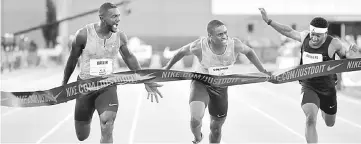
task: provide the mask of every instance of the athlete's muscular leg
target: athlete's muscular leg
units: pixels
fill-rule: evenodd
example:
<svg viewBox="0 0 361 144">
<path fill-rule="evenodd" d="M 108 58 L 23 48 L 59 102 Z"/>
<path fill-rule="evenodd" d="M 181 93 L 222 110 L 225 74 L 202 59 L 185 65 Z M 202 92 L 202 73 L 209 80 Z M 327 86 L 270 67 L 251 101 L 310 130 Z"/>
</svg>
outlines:
<svg viewBox="0 0 361 144">
<path fill-rule="evenodd" d="M 322 112 L 322 116 L 324 120 L 326 125 L 329 127 L 333 127 L 335 123 L 336 119 L 336 114 L 332 115 L 328 114 L 323 111 Z"/>
<path fill-rule="evenodd" d="M 103 113 L 99 115 L 100 119 L 101 133 L 101 138 L 100 143 L 113 143 L 113 133 L 114 123 L 116 116 L 116 112 L 110 111 L 104 111 Z"/>
<path fill-rule="evenodd" d="M 99 95 L 95 102 L 95 106 L 98 112 L 100 120 L 101 134 L 101 138 L 100 143 L 113 143 L 113 135 L 114 123 L 115 121 L 118 108 L 117 90 L 117 86 L 112 86 L 102 91 L 101 95 Z"/>
<path fill-rule="evenodd" d="M 305 133 L 306 141 L 309 143 L 317 143 L 318 141 L 318 137 L 316 128 L 317 118 L 318 109 L 319 109 L 315 104 L 311 103 L 307 103 L 303 105 L 302 108 L 305 114 L 306 118 L 306 124 Z"/>
<path fill-rule="evenodd" d="M 195 141 L 200 141 L 202 137 L 201 133 L 202 121 L 204 115 L 205 109 L 207 106 L 209 99 L 208 93 L 207 93 L 205 88 L 203 84 L 197 81 L 192 81 L 191 84 L 191 90 L 189 103 L 190 107 L 191 118 L 190 123 L 191 130 L 195 138 Z"/>
<path fill-rule="evenodd" d="M 201 139 L 201 134 L 202 120 L 204 116 L 205 108 L 206 106 L 204 102 L 198 101 L 194 101 L 190 103 L 190 109 L 191 117 L 190 124 L 191 130 L 194 136 L 196 141 L 202 140 Z"/>
<path fill-rule="evenodd" d="M 90 128 L 91 123 L 91 119 L 90 121 L 79 121 L 75 120 L 75 128 L 77 137 L 79 141 L 83 141 L 87 139 L 89 137 L 91 126 Z"/>
<path fill-rule="evenodd" d="M 335 123 L 336 119 L 337 107 L 337 101 L 336 90 L 329 95 L 320 95 L 320 108 L 322 112 L 322 116 L 324 120 L 326 125 L 330 127 L 333 127 Z"/>
<path fill-rule="evenodd" d="M 90 133 L 90 127 L 93 114 L 95 110 L 93 103 L 93 101 L 91 101 L 90 97 L 82 97 L 77 99 L 76 98 L 75 113 L 75 117 L 74 115 L 75 121 L 75 129 L 78 140 L 83 141 L 88 138 L 88 137 Z"/>
<path fill-rule="evenodd" d="M 306 124 L 305 133 L 306 141 L 309 143 L 317 143 L 318 141 L 318 137 L 316 128 L 317 116 L 320 105 L 320 100 L 317 93 L 313 90 L 307 87 L 302 87 L 302 95 L 301 93 L 302 99 L 302 104 L 301 102 L 302 108 L 306 117 Z"/>
<path fill-rule="evenodd" d="M 227 114 L 228 110 L 228 87 L 221 88 L 217 87 L 208 87 L 208 89 L 207 90 L 210 96 L 210 101 L 208 107 L 211 118 L 210 132 L 209 139 L 210 143 L 220 143 L 222 134 L 221 135 L 222 129 L 222 127 L 226 119 Z"/>
<path fill-rule="evenodd" d="M 226 119 L 226 117 L 219 118 L 214 116 L 211 116 L 211 121 L 210 128 L 211 134 L 210 132 L 209 139 L 210 143 L 220 143 L 221 139 L 221 133 L 222 127 Z"/>
<path fill-rule="evenodd" d="M 89 137 L 91 126 L 90 128 L 92 119 L 95 109 L 95 104 L 94 106 L 95 100 L 95 99 L 98 93 L 95 92 L 90 94 L 76 99 L 75 110 L 74 116 L 75 122 L 75 129 L 77 137 L 79 141 L 83 141 L 87 139 Z M 78 77 L 78 80 L 80 80 L 80 77 Z"/>
</svg>

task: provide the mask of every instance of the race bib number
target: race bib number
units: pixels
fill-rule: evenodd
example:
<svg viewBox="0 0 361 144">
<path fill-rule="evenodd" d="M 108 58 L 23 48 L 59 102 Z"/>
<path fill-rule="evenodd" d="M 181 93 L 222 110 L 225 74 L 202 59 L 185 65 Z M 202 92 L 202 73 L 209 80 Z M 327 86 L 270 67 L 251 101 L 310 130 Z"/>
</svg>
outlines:
<svg viewBox="0 0 361 144">
<path fill-rule="evenodd" d="M 90 75 L 95 76 L 99 76 L 111 74 L 113 71 L 113 63 L 112 65 L 113 61 L 110 59 L 91 59 L 90 62 Z"/>
<path fill-rule="evenodd" d="M 230 73 L 230 66 L 221 66 L 219 67 L 212 67 L 208 68 L 209 74 L 214 75 L 220 76 L 229 75 Z"/>
<path fill-rule="evenodd" d="M 312 54 L 314 53 L 303 52 L 302 58 L 303 62 L 303 64 L 310 64 L 320 62 L 324 61 L 323 60 L 323 58 L 322 54 Z"/>
</svg>

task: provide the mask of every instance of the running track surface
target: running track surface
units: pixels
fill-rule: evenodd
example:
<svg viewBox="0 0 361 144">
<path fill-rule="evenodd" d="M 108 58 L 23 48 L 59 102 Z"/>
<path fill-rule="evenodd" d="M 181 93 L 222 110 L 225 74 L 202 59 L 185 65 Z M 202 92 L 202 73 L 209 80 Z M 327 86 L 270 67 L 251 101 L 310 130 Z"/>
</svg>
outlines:
<svg viewBox="0 0 361 144">
<path fill-rule="evenodd" d="M 222 143 L 305 143 L 304 134 L 305 117 L 300 107 L 300 85 L 296 82 L 282 84 L 261 83 L 235 86 L 229 87 L 229 110 L 227 119 L 224 125 Z M 191 143 L 193 137 L 189 128 L 189 121 L 190 117 L 188 104 L 189 90 L 189 81 L 167 82 L 160 90 L 165 97 L 158 103 L 151 103 L 146 97 L 143 84 L 118 86 L 118 92 L 120 104 L 114 131 L 114 143 L 128 144 L 133 143 Z M 46 107 L 18 108 L 1 107 L 1 143 L 99 143 L 100 135 L 99 119 L 96 111 L 93 117 L 91 134 L 87 140 L 79 142 L 76 137 L 74 127 L 74 100 L 67 103 Z M 338 98 L 338 116 L 334 128 L 326 127 L 319 113 L 317 125 L 320 143 L 361 143 L 361 116 L 359 112 L 361 108 L 361 101 L 343 94 L 339 93 Z M 9 91 L 42 90 L 55 87 L 61 84 L 63 69 L 59 68 L 33 69 L 5 74 L 1 76 L 1 89 Z M 208 109 L 203 121 L 203 132 L 205 136 L 203 143 L 208 143 L 209 123 Z M 239 65 L 234 70 L 241 73 L 248 72 L 257 72 L 253 66 L 245 66 Z M 74 81 L 78 72 L 72 74 L 70 81 Z"/>
</svg>

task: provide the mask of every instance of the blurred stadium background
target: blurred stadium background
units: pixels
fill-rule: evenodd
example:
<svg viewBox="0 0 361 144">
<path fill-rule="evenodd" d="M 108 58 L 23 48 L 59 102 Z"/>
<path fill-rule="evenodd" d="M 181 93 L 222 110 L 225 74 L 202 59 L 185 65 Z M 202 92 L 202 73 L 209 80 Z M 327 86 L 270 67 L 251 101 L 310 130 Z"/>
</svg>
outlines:
<svg viewBox="0 0 361 144">
<path fill-rule="evenodd" d="M 119 28 L 127 33 L 129 40 L 129 47 L 137 56 L 143 67 L 149 67 L 153 63 L 153 68 L 164 66 L 169 59 L 181 46 L 190 42 L 200 36 L 206 35 L 206 23 L 212 19 L 219 19 L 225 22 L 228 27 L 230 36 L 238 37 L 255 50 L 263 63 L 275 64 L 280 69 L 298 64 L 300 43 L 283 37 L 263 22 L 257 8 L 264 6 L 273 19 L 288 25 L 297 30 L 303 30 L 308 28 L 309 21 L 315 16 L 323 16 L 330 22 L 329 33 L 334 36 L 340 38 L 345 44 L 356 43 L 361 46 L 361 13 L 357 7 L 361 2 L 357 0 L 349 0 L 342 2 L 336 0 L 315 2 L 309 5 L 307 1 L 298 2 L 294 1 L 277 0 L 270 2 L 263 0 L 257 0 L 252 3 L 246 3 L 242 1 L 232 0 L 136 0 L 129 1 L 105 0 L 38 0 L 34 1 L 22 0 L 2 0 L 1 47 L 1 73 L 36 67 L 64 66 L 70 50 L 70 44 L 75 32 L 86 24 L 98 20 L 96 9 L 105 1 L 116 3 L 123 12 L 122 20 Z M 349 78 L 361 75 L 358 71 L 339 75 L 343 80 L 338 87 L 360 85 L 360 78 Z M 187 57 L 180 62 L 183 67 L 192 67 L 194 63 L 194 57 Z M 242 64 L 250 63 L 247 58 L 240 56 L 237 63 Z M 125 66 L 119 55 L 119 68 Z M 318 7 L 323 7 L 321 11 Z"/>
</svg>

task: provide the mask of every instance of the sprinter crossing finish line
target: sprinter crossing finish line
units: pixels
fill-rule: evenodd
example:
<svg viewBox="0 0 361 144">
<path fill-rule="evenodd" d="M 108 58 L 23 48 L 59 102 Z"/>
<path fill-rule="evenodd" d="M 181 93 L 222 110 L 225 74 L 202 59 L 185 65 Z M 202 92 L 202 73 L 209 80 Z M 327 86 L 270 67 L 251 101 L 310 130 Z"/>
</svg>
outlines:
<svg viewBox="0 0 361 144">
<path fill-rule="evenodd" d="M 152 69 L 133 71 L 120 72 L 112 74 L 106 76 L 102 76 L 90 79 L 77 81 L 66 85 L 46 90 L 23 92 L 9 92 L 1 91 L 1 106 L 12 107 L 34 107 L 55 105 L 69 101 L 89 94 L 95 91 L 102 90 L 114 85 L 137 84 L 141 83 L 158 82 L 178 81 L 185 80 L 196 80 L 208 85 L 220 87 L 246 84 L 264 82 L 268 81 L 276 84 L 280 84 L 300 80 L 324 75 L 361 70 L 361 58 L 357 58 L 353 59 L 349 59 L 328 61 L 302 65 L 273 72 L 273 77 L 269 77 L 268 75 L 261 73 L 235 74 L 233 75 L 218 76 L 193 72 L 180 71 L 170 70 Z"/>
</svg>

